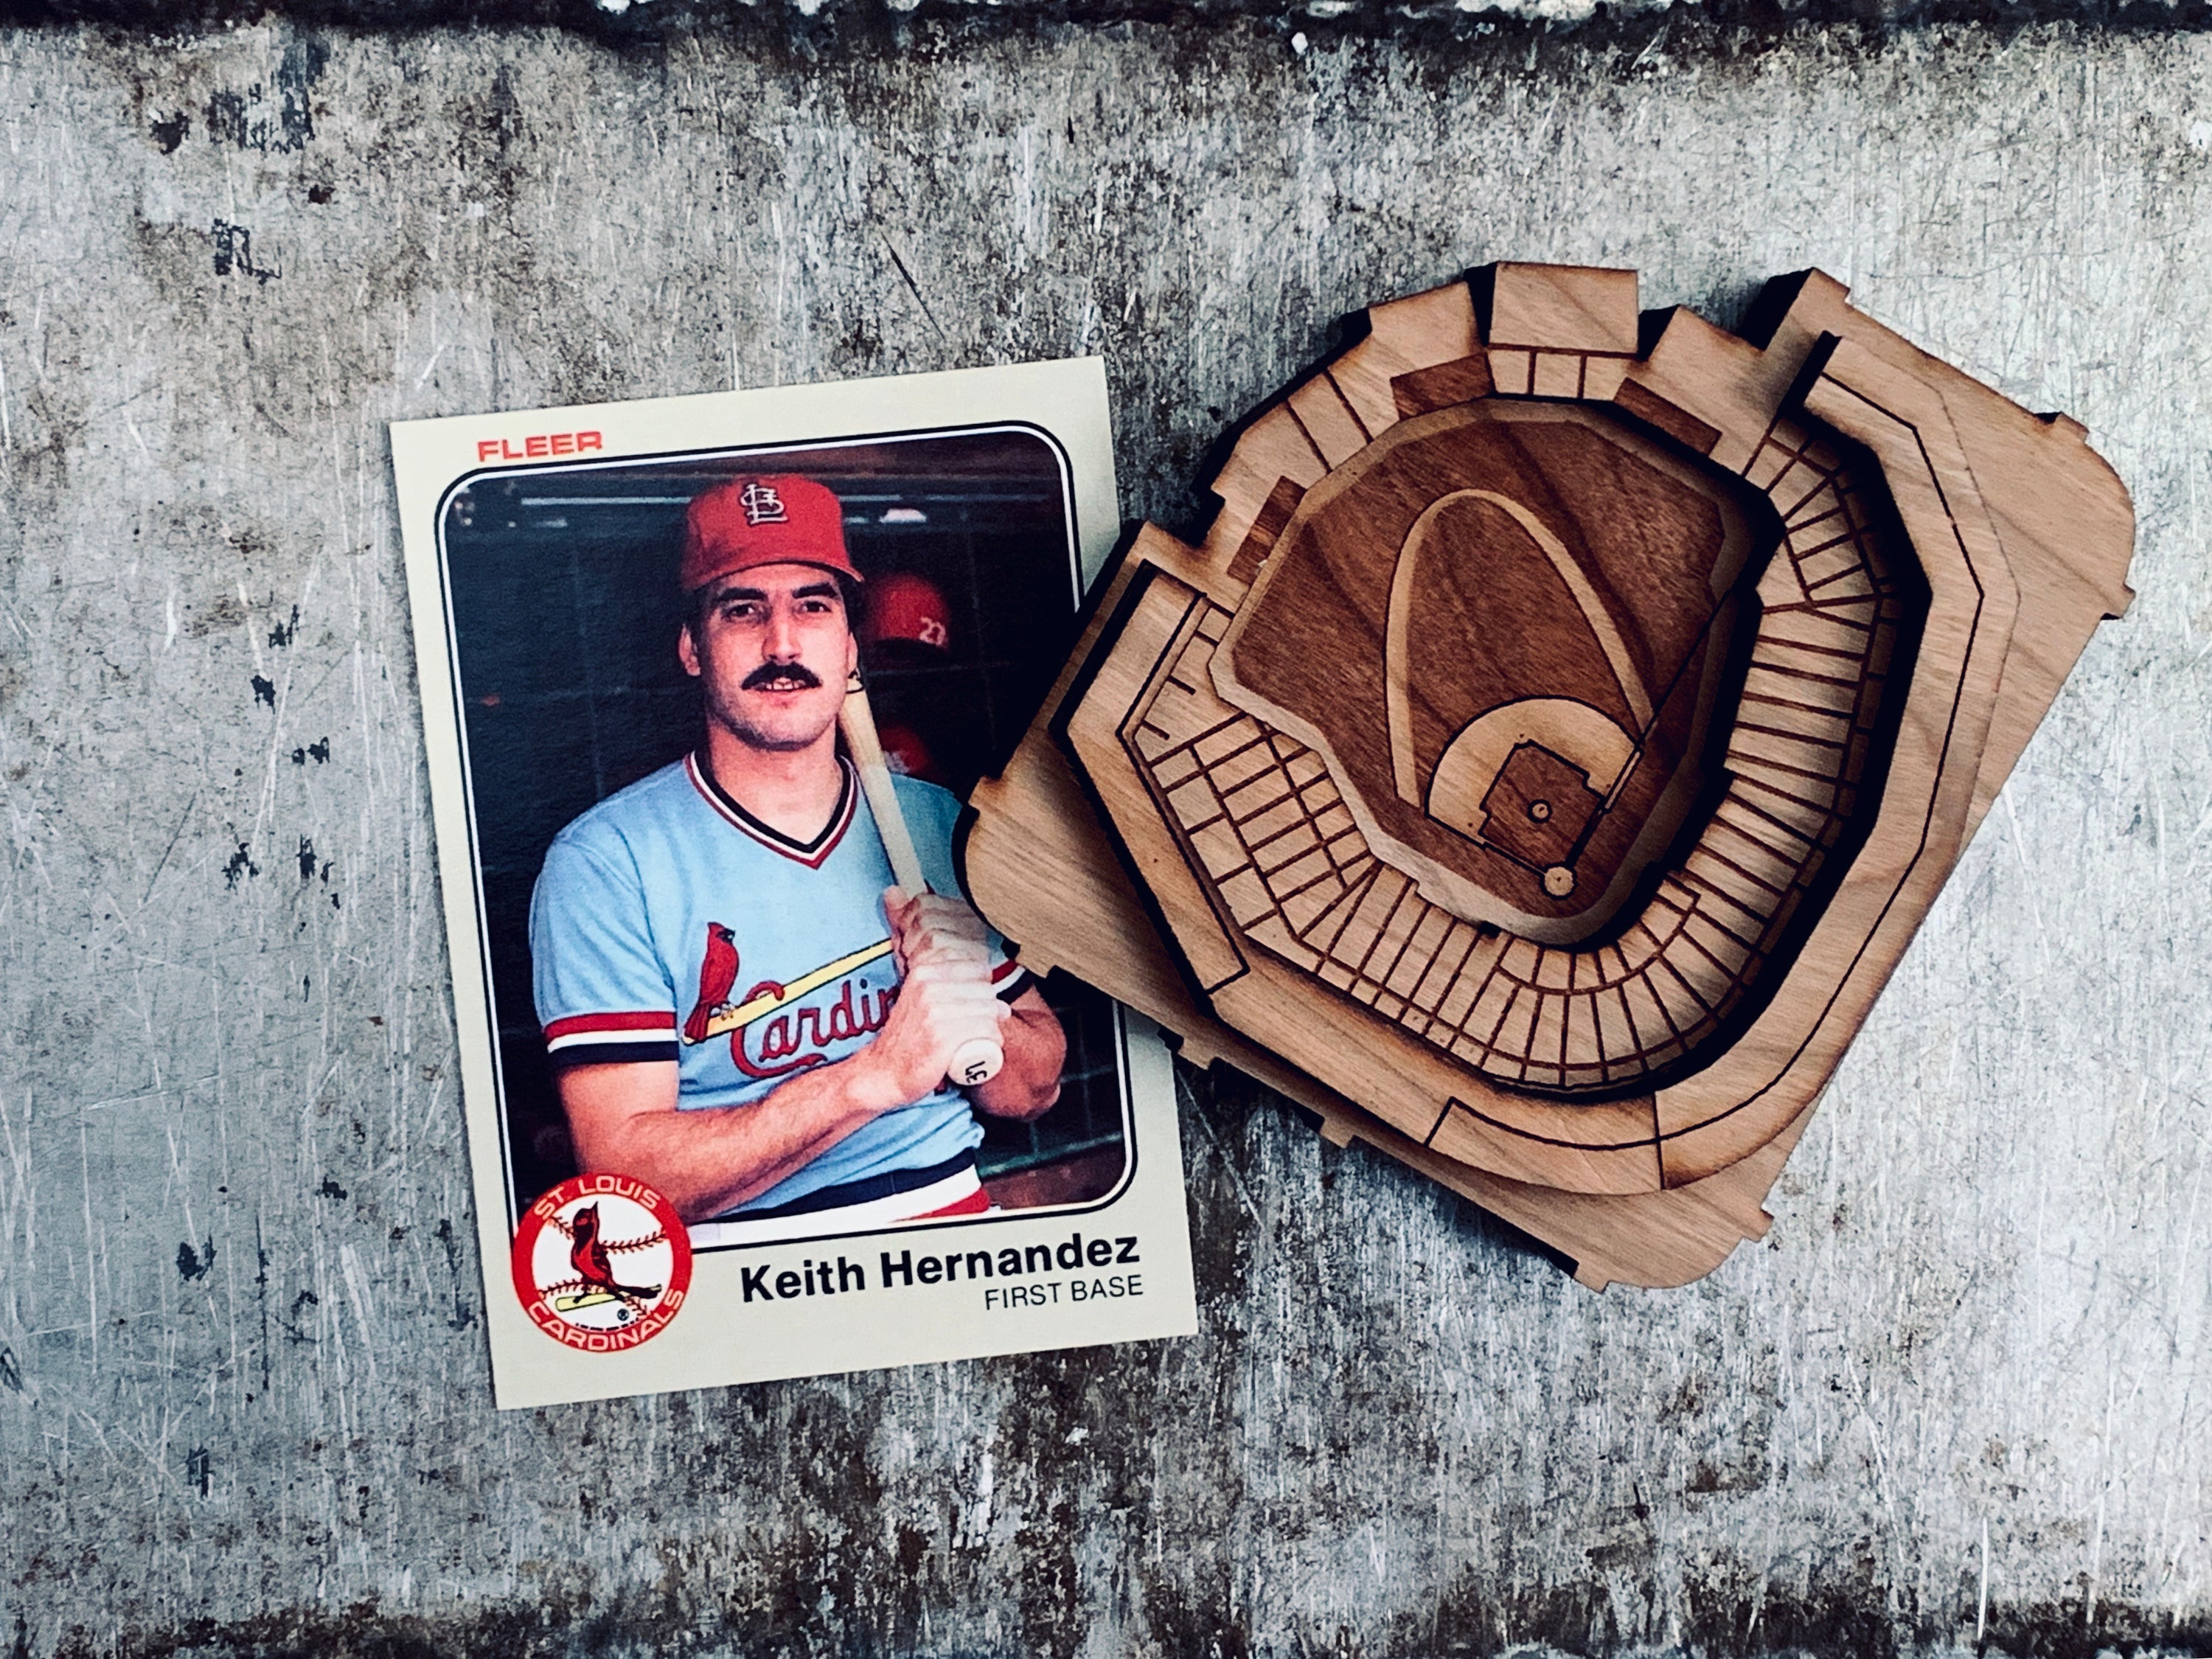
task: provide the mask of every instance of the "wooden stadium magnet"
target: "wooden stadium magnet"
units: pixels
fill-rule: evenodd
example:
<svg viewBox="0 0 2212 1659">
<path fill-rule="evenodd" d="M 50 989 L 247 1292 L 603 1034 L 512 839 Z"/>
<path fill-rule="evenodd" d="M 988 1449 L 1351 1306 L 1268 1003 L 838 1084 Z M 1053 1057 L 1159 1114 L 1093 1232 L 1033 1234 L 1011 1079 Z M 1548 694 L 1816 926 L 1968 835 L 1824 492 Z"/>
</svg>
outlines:
<svg viewBox="0 0 2212 1659">
<path fill-rule="evenodd" d="M 1365 1139 L 1565 1252 L 1585 1282 L 1685 1283 L 1768 1224 L 1760 1204 L 1844 1051 L 2097 623 L 2124 610 L 2134 521 L 2126 491 L 2069 419 L 2033 415 L 1850 307 L 1843 286 L 1815 271 L 1771 282 L 1739 337 L 1681 310 L 1639 316 L 1634 272 L 1499 264 L 1453 285 L 1370 309 L 1358 339 L 1245 426 L 1212 487 L 1222 505 L 1199 546 L 1147 525 L 1130 548 L 1066 670 L 1002 775 L 975 790 L 965 875 L 980 907 L 1036 968 L 1063 967 L 1180 1033 L 1187 1058 L 1235 1065 L 1316 1110 L 1332 1139 Z"/>
</svg>

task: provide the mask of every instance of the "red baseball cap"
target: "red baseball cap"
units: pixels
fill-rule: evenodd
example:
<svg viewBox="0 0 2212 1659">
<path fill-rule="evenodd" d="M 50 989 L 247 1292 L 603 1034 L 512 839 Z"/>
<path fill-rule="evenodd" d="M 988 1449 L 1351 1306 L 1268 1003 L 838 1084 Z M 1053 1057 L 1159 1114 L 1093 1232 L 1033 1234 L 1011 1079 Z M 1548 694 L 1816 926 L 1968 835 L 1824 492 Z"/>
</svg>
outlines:
<svg viewBox="0 0 2212 1659">
<path fill-rule="evenodd" d="M 948 650 L 951 638 L 950 608 L 942 592 L 927 578 L 911 572 L 894 572 L 881 576 L 870 590 L 868 605 L 860 632 L 864 643 L 875 644 L 890 641 L 907 642 Z"/>
<path fill-rule="evenodd" d="M 933 782 L 943 782 L 933 757 L 925 739 L 909 726 L 889 722 L 878 727 L 878 736 L 890 769 L 895 773 Z"/>
<path fill-rule="evenodd" d="M 708 584 L 748 568 L 780 562 L 817 566 L 856 583 L 864 580 L 849 558 L 843 532 L 842 503 L 830 489 L 811 479 L 793 473 L 736 477 L 699 495 L 688 506 L 678 587 L 686 596 Z"/>
</svg>

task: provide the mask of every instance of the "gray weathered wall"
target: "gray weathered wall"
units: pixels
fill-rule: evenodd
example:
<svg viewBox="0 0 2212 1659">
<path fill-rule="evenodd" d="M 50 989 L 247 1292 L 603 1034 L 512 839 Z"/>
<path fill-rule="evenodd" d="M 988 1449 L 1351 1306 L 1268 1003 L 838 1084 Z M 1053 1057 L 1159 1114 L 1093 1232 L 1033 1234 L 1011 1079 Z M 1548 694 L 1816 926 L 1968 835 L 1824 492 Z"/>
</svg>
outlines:
<svg viewBox="0 0 2212 1659">
<path fill-rule="evenodd" d="M 307 34 L 271 24 L 181 39 L 27 30 L 0 36 L 0 1638 L 15 1652 L 1425 1654 L 1535 1644 L 1565 1650 L 2212 1648 L 2212 617 L 2206 321 L 2212 310 L 2212 38 L 2075 32 L 1737 34 L 1680 23 L 1585 37 L 1443 31 L 1306 40 L 1259 23 L 883 27 L 781 39 L 767 28 L 615 47 L 557 33 Z M 1820 263 L 1874 313 L 2032 405 L 2078 414 L 2136 495 L 2138 604 L 2098 637 L 1862 1039 L 1776 1194 L 1773 1236 L 1689 1291 L 1590 1296 L 1468 1210 L 1369 1154 L 1334 1152 L 1255 1091 L 1186 1078 L 1203 1334 L 1191 1340 L 504 1415 L 490 1409 L 416 698 L 382 425 L 396 417 L 1103 351 L 1112 367 L 1128 513 L 1187 517 L 1203 446 L 1322 349 L 1332 316 L 1498 256 L 1637 264 L 1647 298 L 1732 316 L 1763 276 Z"/>
</svg>

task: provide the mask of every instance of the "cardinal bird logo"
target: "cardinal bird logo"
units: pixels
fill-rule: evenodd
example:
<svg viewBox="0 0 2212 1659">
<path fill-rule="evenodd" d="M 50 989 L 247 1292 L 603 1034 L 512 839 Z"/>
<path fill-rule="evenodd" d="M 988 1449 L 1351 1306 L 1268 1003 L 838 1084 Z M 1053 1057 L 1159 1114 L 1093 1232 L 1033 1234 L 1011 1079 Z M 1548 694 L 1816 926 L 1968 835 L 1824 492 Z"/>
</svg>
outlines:
<svg viewBox="0 0 2212 1659">
<path fill-rule="evenodd" d="M 599 1206 L 595 1203 L 579 1208 L 569 1219 L 571 1239 L 570 1260 L 579 1276 L 590 1289 L 638 1303 L 649 1302 L 660 1293 L 661 1286 L 637 1287 L 624 1285 L 615 1278 L 610 1253 L 600 1235 Z"/>
<path fill-rule="evenodd" d="M 684 1042 L 694 1045 L 708 1040 L 709 1024 L 714 1015 L 727 1007 L 729 996 L 739 969 L 739 957 L 733 933 L 722 923 L 709 921 L 707 927 L 708 939 L 700 976 L 697 1002 L 683 1026 Z"/>
<path fill-rule="evenodd" d="M 513 1249 L 512 1267 L 515 1291 L 530 1320 L 550 1337 L 570 1348 L 589 1352 L 618 1352 L 651 1338 L 676 1316 L 689 1292 L 692 1261 L 688 1234 L 673 1206 L 653 1188 L 624 1175 L 593 1173 L 573 1177 L 538 1198 L 520 1218 Z"/>
</svg>

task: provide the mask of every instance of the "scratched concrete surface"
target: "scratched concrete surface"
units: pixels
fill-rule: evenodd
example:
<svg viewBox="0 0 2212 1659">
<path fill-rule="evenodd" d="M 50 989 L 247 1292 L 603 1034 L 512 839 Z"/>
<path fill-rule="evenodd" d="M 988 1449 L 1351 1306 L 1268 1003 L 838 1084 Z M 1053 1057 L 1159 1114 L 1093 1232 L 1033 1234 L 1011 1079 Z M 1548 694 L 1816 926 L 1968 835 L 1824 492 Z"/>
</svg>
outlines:
<svg viewBox="0 0 2212 1659">
<path fill-rule="evenodd" d="M 1480 1650 L 2088 1653 L 2102 1646 L 2212 1649 L 2212 1146 L 2207 1123 L 2212 912 L 2212 605 L 2199 501 L 2211 494 L 2212 39 L 2075 31 L 1299 37 L 1262 25 L 915 26 L 845 39 L 696 34 L 617 47 L 560 33 L 313 34 L 269 24 L 175 39 L 28 29 L 0 39 L 0 1643 L 15 1654 L 1409 1654 Z M 1194 1340 L 501 1415 L 490 1409 L 416 691 L 382 427 L 389 418 L 1103 351 L 1111 364 L 1128 512 L 1188 521 L 1203 447 L 1322 349 L 1334 315 L 1501 255 L 1639 265 L 1646 298 L 1733 317 L 1760 277 L 1816 262 L 1851 282 L 1863 305 L 2032 405 L 2077 413 L 2136 494 L 2137 605 L 2098 637 L 1855 1050 L 1776 1194 L 1773 1237 L 1682 1292 L 1588 1294 L 1464 1207 L 1365 1153 L 1329 1151 L 1257 1091 L 1185 1079 L 1203 1334 Z"/>
</svg>

